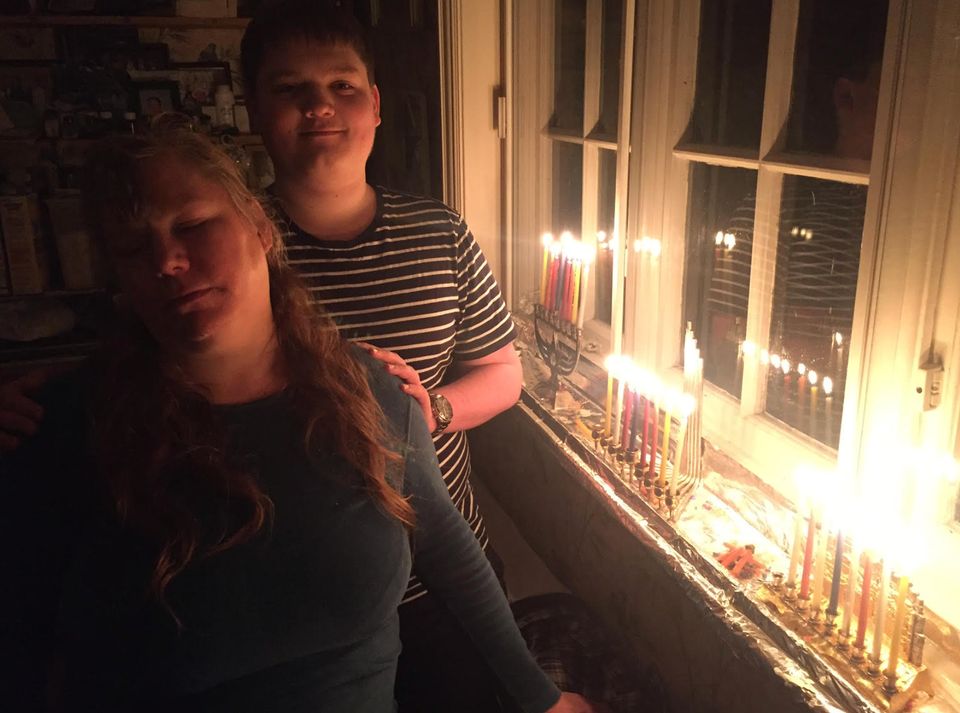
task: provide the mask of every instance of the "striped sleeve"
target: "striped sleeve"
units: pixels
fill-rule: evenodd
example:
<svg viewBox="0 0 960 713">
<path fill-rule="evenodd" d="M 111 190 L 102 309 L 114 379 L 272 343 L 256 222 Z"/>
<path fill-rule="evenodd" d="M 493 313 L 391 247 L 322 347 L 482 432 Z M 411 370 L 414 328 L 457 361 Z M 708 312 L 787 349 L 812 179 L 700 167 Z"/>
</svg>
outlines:
<svg viewBox="0 0 960 713">
<path fill-rule="evenodd" d="M 456 265 L 456 279 L 460 312 L 456 332 L 455 354 L 458 358 L 466 360 L 478 359 L 493 353 L 515 340 L 515 327 L 511 316 L 504 302 L 498 285 L 481 250 L 462 218 L 457 228 Z"/>
</svg>

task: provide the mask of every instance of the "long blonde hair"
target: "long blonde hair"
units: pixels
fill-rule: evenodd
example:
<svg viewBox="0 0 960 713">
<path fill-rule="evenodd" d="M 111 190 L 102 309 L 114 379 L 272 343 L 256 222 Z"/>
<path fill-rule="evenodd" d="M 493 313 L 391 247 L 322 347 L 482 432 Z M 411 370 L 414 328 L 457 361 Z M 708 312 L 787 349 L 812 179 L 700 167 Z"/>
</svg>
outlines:
<svg viewBox="0 0 960 713">
<path fill-rule="evenodd" d="M 102 379 L 94 409 L 93 440 L 107 494 L 121 522 L 150 539 L 158 547 L 149 590 L 163 604 L 166 587 L 192 560 L 218 553 L 254 537 L 273 518 L 273 505 L 258 485 L 256 475 L 233 463 L 225 446 L 225 436 L 210 404 L 186 380 L 137 318 L 130 315 L 120 315 L 115 336 L 97 358 Z M 286 261 L 280 232 L 246 185 L 240 167 L 208 139 L 178 126 L 161 126 L 147 136 L 114 137 L 101 142 L 89 155 L 83 192 L 85 213 L 91 233 L 102 246 L 105 221 L 133 221 L 149 197 L 141 186 L 143 162 L 160 155 L 177 157 L 225 189 L 241 216 L 256 226 L 266 225 L 273 243 L 267 254 L 272 312 L 293 406 L 302 428 L 306 453 L 334 450 L 357 471 L 360 485 L 385 512 L 411 529 L 414 523 L 414 510 L 391 484 L 390 473 L 401 465 L 385 430 L 382 413 L 371 392 L 363 366 L 356 361 L 328 315 L 312 303 L 311 296 Z M 212 504 L 220 515 L 220 523 L 200 522 L 199 514 L 209 512 Z"/>
</svg>

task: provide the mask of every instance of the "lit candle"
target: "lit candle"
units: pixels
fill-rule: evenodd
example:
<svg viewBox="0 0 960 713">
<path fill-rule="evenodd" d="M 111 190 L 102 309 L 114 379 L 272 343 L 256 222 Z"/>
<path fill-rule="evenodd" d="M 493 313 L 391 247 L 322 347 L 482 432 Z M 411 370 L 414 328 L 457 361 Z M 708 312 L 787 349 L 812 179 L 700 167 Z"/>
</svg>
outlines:
<svg viewBox="0 0 960 713">
<path fill-rule="evenodd" d="M 860 649 L 864 648 L 866 631 L 869 619 L 869 612 L 871 596 L 872 568 L 871 552 L 864 552 L 863 574 L 860 606 L 858 616 L 858 625 L 855 646 Z"/>
<path fill-rule="evenodd" d="M 909 588 L 909 578 L 905 575 L 901 574 L 899 577 L 899 584 L 894 623 L 890 647 L 888 665 L 886 671 L 887 676 L 891 677 L 895 677 L 900 653 L 900 641 L 906 610 L 906 600 Z"/>
<path fill-rule="evenodd" d="M 556 283 L 558 278 L 560 247 L 559 243 L 552 243 L 550 247 L 551 260 L 550 265 L 545 298 L 544 307 L 548 310 L 553 309 L 553 302 L 555 293 Z"/>
<path fill-rule="evenodd" d="M 876 614 L 874 634 L 872 650 L 872 660 L 877 663 L 881 662 L 882 648 L 882 642 L 884 637 L 888 590 L 888 581 L 889 575 L 887 558 L 883 558 L 880 562 L 880 577 L 878 593 L 876 604 Z"/>
<path fill-rule="evenodd" d="M 672 416 L 670 412 L 664 409 L 664 431 L 661 455 L 661 467 L 660 469 L 659 482 L 662 489 L 665 485 L 666 471 L 668 459 L 670 442 L 670 432 L 672 420 Z"/>
<path fill-rule="evenodd" d="M 673 466 L 673 472 L 669 486 L 669 491 L 671 498 L 675 498 L 680 474 L 681 460 L 681 455 L 683 452 L 683 446 L 686 434 L 688 417 L 685 414 L 680 416 L 679 428 Z"/>
<path fill-rule="evenodd" d="M 574 262 L 573 285 L 571 304 L 571 312 L 569 321 L 579 324 L 579 300 L 581 276 L 582 264 L 582 257 L 578 254 L 575 258 Z"/>
<path fill-rule="evenodd" d="M 581 282 L 579 290 L 579 300 L 581 304 L 579 306 L 576 320 L 577 328 L 582 329 L 586 310 L 587 292 L 589 284 L 590 269 L 593 257 L 592 249 L 587 249 L 583 255 L 581 274 Z"/>
<path fill-rule="evenodd" d="M 838 613 L 843 556 L 843 533 L 838 529 L 836 539 L 836 545 L 829 601 L 826 613 L 828 616 L 835 617 Z"/>
<path fill-rule="evenodd" d="M 617 375 L 617 397 L 613 420 L 611 426 L 611 440 L 616 441 L 620 435 L 620 425 L 624 399 L 625 383 L 625 374 L 626 370 L 625 365 L 620 365 L 619 373 Z"/>
<path fill-rule="evenodd" d="M 632 388 L 628 386 L 625 392 L 624 412 L 623 413 L 620 440 L 621 447 L 625 450 L 630 447 L 630 431 L 633 413 L 633 401 L 634 401 Z"/>
<path fill-rule="evenodd" d="M 567 257 L 566 251 L 561 251 L 560 256 L 560 266 L 557 271 L 557 279 L 556 290 L 553 297 L 553 309 L 558 313 L 563 311 L 563 298 L 567 284 L 567 282 L 570 278 L 570 261 Z"/>
<path fill-rule="evenodd" d="M 550 258 L 550 248 L 553 242 L 553 236 L 549 233 L 544 233 L 541 239 L 543 250 L 543 254 L 540 283 L 540 303 L 545 305 L 547 291 L 548 273 Z"/>
<path fill-rule="evenodd" d="M 643 398 L 644 405 L 643 422 L 641 433 L 641 442 L 639 452 L 639 462 L 641 465 L 641 472 L 646 472 L 646 460 L 648 436 L 649 424 L 650 420 L 651 404 L 650 400 L 646 395 Z"/>
<path fill-rule="evenodd" d="M 811 509 L 807 536 L 805 546 L 801 578 L 800 592 L 799 596 L 803 599 L 809 598 L 810 590 L 810 575 L 813 562 L 814 549 L 816 534 L 816 521 L 815 512 Z"/>
<path fill-rule="evenodd" d="M 799 513 L 796 513 L 794 517 L 794 529 L 787 580 L 787 587 L 796 587 L 796 581 L 797 571 L 799 567 L 800 559 L 803 524 L 803 519 Z"/>
<path fill-rule="evenodd" d="M 819 537 L 815 557 L 813 583 L 812 610 L 815 615 L 819 615 L 823 594 L 823 583 L 825 571 L 828 539 L 828 532 L 825 520 L 819 516 L 820 528 Z"/>
<path fill-rule="evenodd" d="M 604 428 L 605 435 L 611 435 L 611 419 L 614 372 L 614 364 L 616 360 L 616 355 L 609 355 L 605 361 L 605 365 L 608 373 L 607 386 L 605 405 Z"/>
<path fill-rule="evenodd" d="M 823 390 L 825 397 L 824 403 L 825 413 L 825 437 L 828 444 L 832 443 L 832 413 L 833 403 L 832 399 L 833 385 L 833 381 L 830 376 L 825 376 L 822 381 Z"/>
<path fill-rule="evenodd" d="M 564 278 L 564 283 L 561 314 L 561 318 L 568 321 L 572 319 L 573 276 L 574 270 L 574 260 L 569 250 L 566 257 L 566 270 Z"/>
<path fill-rule="evenodd" d="M 859 574 L 860 560 L 860 554 L 857 538 L 851 539 L 851 547 L 850 570 L 848 576 L 848 582 L 842 620 L 841 634 L 845 637 L 850 636 L 851 628 L 852 614 L 855 604 L 857 574 Z"/>
<path fill-rule="evenodd" d="M 659 408 L 657 403 L 653 402 L 651 406 L 652 419 L 651 420 L 652 431 L 651 444 L 649 453 L 650 463 L 649 469 L 651 481 L 656 475 L 656 457 L 658 444 L 659 426 Z"/>
</svg>

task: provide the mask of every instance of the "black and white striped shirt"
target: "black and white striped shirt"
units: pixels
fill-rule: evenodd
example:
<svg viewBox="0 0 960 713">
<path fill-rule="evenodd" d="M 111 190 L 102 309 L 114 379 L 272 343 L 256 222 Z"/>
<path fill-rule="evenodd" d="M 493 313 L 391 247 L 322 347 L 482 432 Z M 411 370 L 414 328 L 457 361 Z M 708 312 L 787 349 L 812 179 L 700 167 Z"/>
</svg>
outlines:
<svg viewBox="0 0 960 713">
<path fill-rule="evenodd" d="M 442 385 L 453 362 L 482 358 L 513 342 L 515 332 L 513 321 L 503 301 L 500 290 L 476 241 L 461 216 L 437 200 L 388 191 L 378 186 L 376 219 L 360 236 L 348 241 L 325 241 L 314 238 L 287 219 L 285 241 L 289 261 L 301 275 L 317 302 L 329 312 L 345 337 L 395 352 L 417 371 L 427 390 Z M 484 525 L 470 485 L 470 456 L 465 432 L 442 433 L 434 440 L 443 477 L 452 499 L 485 549 L 488 543 Z M 425 593 L 423 587 L 414 577 L 403 601 L 409 601 Z"/>
</svg>

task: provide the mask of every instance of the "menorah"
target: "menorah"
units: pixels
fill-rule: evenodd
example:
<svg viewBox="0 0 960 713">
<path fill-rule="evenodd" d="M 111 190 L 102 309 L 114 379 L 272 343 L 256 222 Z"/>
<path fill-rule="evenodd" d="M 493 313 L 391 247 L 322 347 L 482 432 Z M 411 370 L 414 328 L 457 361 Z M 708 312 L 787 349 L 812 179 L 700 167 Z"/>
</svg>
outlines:
<svg viewBox="0 0 960 713">
<path fill-rule="evenodd" d="M 568 376 L 575 370 L 580 358 L 582 343 L 582 329 L 573 322 L 562 318 L 561 313 L 555 310 L 549 310 L 540 304 L 536 304 L 534 310 L 534 328 L 539 354 L 550 369 L 550 378 L 536 387 L 537 395 L 551 402 L 554 408 L 558 408 L 557 395 L 561 388 L 560 376 Z"/>
</svg>

